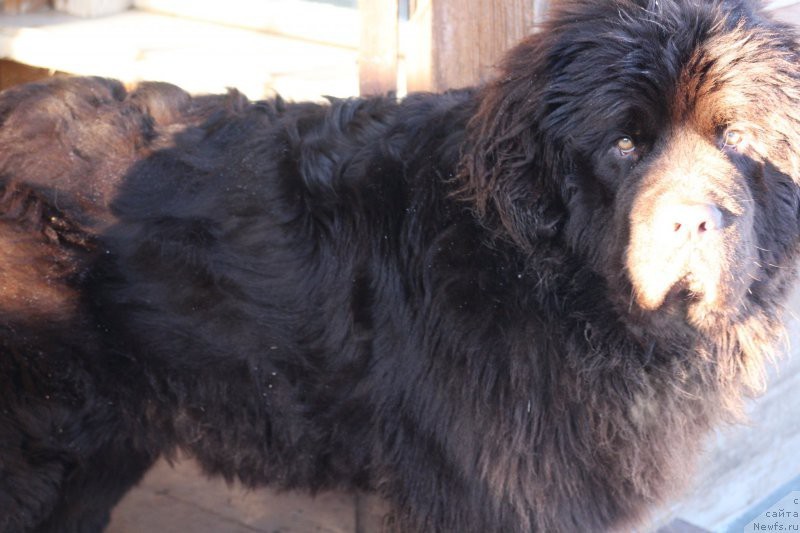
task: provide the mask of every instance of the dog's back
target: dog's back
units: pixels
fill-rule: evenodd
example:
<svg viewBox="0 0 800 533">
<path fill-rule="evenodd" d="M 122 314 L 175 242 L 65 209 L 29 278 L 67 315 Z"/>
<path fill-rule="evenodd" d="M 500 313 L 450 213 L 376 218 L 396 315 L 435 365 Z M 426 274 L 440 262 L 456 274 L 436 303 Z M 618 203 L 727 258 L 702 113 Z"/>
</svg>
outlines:
<svg viewBox="0 0 800 533">
<path fill-rule="evenodd" d="M 102 79 L 64 78 L 12 89 L 0 95 L 0 245 L 0 270 L 3 282 L 0 383 L 8 393 L 0 402 L 0 442 L 13 453 L 3 456 L 0 507 L 0 530 L 95 530 L 107 520 L 107 510 L 158 456 L 180 448 L 194 455 L 209 471 L 249 483 L 313 489 L 371 487 L 375 431 L 376 390 L 390 388 L 398 368 L 375 374 L 374 348 L 399 353 L 409 349 L 411 321 L 398 320 L 425 269 L 425 248 L 439 236 L 428 231 L 440 222 L 416 220 L 455 202 L 447 193 L 463 136 L 469 92 L 446 96 L 420 95 L 400 104 L 392 98 L 334 100 L 325 104 L 289 104 L 279 100 L 250 103 L 238 94 L 193 98 L 171 84 L 145 84 L 130 92 L 116 82 Z M 407 176 L 429 176 L 433 172 L 437 179 L 410 183 Z M 29 464 L 33 457 L 47 457 L 33 473 Z M 441 212 L 442 222 L 462 214 Z"/>
</svg>

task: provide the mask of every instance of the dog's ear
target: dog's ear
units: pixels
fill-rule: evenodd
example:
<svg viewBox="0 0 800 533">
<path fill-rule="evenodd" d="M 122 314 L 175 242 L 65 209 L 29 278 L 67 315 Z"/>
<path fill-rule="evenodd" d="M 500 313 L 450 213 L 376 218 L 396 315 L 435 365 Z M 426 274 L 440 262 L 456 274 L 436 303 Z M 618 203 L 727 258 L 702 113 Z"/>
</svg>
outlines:
<svg viewBox="0 0 800 533">
<path fill-rule="evenodd" d="M 547 83 L 546 66 L 547 57 L 542 34 L 534 34 L 513 49 L 501 64 L 499 76 L 479 91 L 479 103 L 475 114 L 469 124 L 460 171 L 462 191 L 486 226 L 519 245 L 529 249 L 533 239 L 555 235 L 564 213 L 554 173 L 558 172 L 558 150 L 551 147 L 540 129 L 544 103 L 541 97 Z"/>
</svg>

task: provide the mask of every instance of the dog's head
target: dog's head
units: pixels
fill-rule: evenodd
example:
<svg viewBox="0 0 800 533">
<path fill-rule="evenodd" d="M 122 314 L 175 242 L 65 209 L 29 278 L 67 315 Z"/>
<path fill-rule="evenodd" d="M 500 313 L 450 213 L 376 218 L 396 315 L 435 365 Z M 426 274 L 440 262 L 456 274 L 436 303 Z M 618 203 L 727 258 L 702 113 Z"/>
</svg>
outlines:
<svg viewBox="0 0 800 533">
<path fill-rule="evenodd" d="M 627 318 L 677 317 L 698 329 L 713 328 L 722 321 L 741 320 L 755 307 L 773 306 L 790 280 L 798 234 L 800 162 L 800 68 L 794 31 L 768 19 L 743 0 L 602 0 L 563 2 L 544 29 L 510 52 L 497 79 L 483 90 L 480 111 L 471 124 L 471 142 L 466 151 L 463 168 L 472 200 L 486 224 L 522 247 L 534 246 L 544 238 L 560 239 L 607 281 L 609 297 Z"/>
</svg>

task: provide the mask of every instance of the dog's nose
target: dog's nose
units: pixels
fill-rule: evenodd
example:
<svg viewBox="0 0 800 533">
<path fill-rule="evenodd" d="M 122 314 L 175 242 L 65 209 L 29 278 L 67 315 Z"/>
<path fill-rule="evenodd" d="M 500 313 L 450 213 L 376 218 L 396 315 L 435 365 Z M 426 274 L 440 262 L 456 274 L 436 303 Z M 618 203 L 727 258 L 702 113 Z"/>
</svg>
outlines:
<svg viewBox="0 0 800 533">
<path fill-rule="evenodd" d="M 706 233 L 715 231 L 722 227 L 723 219 L 721 209 L 713 204 L 703 203 L 676 203 L 667 208 L 665 215 L 664 223 L 671 224 L 667 229 L 680 236 L 692 239 L 701 239 Z"/>
</svg>

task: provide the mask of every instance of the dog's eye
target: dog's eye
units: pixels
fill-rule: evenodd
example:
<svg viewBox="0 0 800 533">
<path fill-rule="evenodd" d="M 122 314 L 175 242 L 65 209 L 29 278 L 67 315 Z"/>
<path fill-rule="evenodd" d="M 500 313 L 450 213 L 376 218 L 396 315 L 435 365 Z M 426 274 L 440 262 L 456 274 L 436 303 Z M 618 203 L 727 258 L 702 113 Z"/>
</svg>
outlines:
<svg viewBox="0 0 800 533">
<path fill-rule="evenodd" d="M 724 148 L 736 148 L 742 141 L 744 136 L 741 131 L 731 129 L 726 131 L 723 136 L 722 142 Z"/>
<path fill-rule="evenodd" d="M 631 137 L 625 136 L 617 140 L 616 145 L 622 155 L 628 155 L 632 153 L 636 148 L 635 143 Z"/>
</svg>

